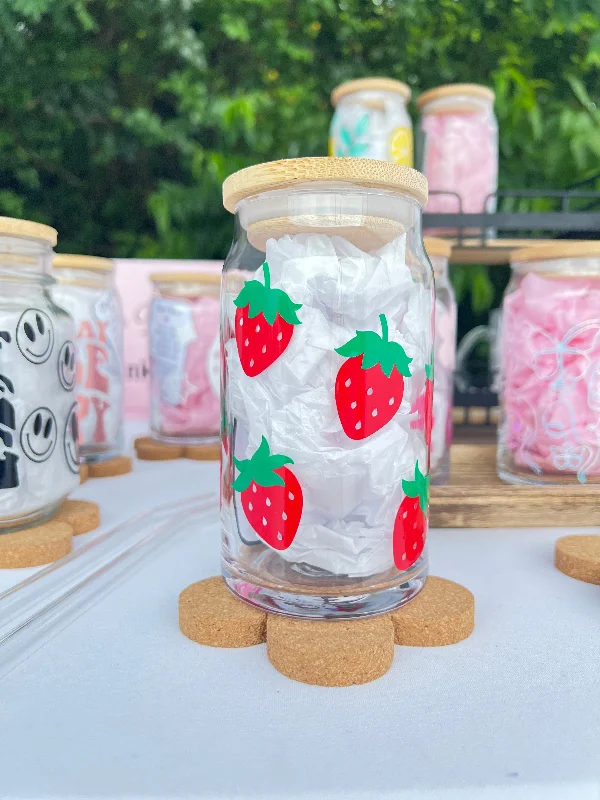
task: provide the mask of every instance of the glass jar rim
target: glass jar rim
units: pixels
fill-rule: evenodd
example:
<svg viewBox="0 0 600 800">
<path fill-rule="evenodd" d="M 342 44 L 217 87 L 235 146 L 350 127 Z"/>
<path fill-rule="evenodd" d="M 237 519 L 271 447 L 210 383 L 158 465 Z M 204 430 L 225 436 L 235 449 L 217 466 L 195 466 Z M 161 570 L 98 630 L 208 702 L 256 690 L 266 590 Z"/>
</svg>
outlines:
<svg viewBox="0 0 600 800">
<path fill-rule="evenodd" d="M 359 158 L 309 157 L 305 158 L 286 159 L 254 165 L 233 173 L 223 182 L 223 204 L 228 211 L 235 213 L 239 203 L 247 198 L 278 189 L 304 188 L 311 183 L 344 183 L 362 188 L 385 190 L 409 195 L 424 207 L 428 198 L 428 182 L 424 175 L 412 168 L 380 160 Z"/>
<path fill-rule="evenodd" d="M 405 83 L 397 80 L 383 77 L 368 77 L 344 82 L 335 88 L 331 93 L 331 102 L 334 109 L 341 99 L 349 95 L 362 91 L 385 91 L 397 94 L 403 98 L 405 102 L 409 102 L 411 98 L 412 94 L 410 87 Z"/>
</svg>

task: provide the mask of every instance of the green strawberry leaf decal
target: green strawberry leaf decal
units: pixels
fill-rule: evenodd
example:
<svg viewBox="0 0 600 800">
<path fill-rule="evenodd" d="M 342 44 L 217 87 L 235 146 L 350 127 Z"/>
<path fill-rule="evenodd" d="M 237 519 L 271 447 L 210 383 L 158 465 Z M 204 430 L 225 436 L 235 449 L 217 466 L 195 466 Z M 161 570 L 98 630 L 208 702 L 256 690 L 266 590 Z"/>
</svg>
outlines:
<svg viewBox="0 0 600 800">
<path fill-rule="evenodd" d="M 265 437 L 263 436 L 259 447 L 251 458 L 246 460 L 238 460 L 234 458 L 235 465 L 240 473 L 231 486 L 237 491 L 244 492 L 253 482 L 260 486 L 267 487 L 284 485 L 284 479 L 274 471 L 286 465 L 294 463 L 292 459 L 284 455 L 271 455 L 269 445 Z"/>
<path fill-rule="evenodd" d="M 419 498 L 419 503 L 422 513 L 426 514 L 428 505 L 430 477 L 421 473 L 417 462 L 415 469 L 415 477 L 414 481 L 402 480 L 402 488 L 405 495 L 411 498 Z"/>
<path fill-rule="evenodd" d="M 248 317 L 252 319 L 262 313 L 268 324 L 273 325 L 278 313 L 284 321 L 292 325 L 301 324 L 296 312 L 301 308 L 303 304 L 295 304 L 286 293 L 279 289 L 272 289 L 270 285 L 270 272 L 268 262 L 263 262 L 263 269 L 265 280 L 264 284 L 255 280 L 246 282 L 234 303 L 240 309 L 249 306 Z"/>
<path fill-rule="evenodd" d="M 384 314 L 379 314 L 382 331 L 381 336 L 373 331 L 356 331 L 356 336 L 345 344 L 334 351 L 346 358 L 350 358 L 362 355 L 362 369 L 367 370 L 376 365 L 380 365 L 381 370 L 388 379 L 394 367 L 405 377 L 411 377 L 409 366 L 412 359 L 407 356 L 402 346 L 395 342 L 389 341 L 388 324 Z"/>
<path fill-rule="evenodd" d="M 426 364 L 425 367 L 425 372 L 427 380 L 432 381 L 434 380 L 434 369 L 433 358 L 431 364 Z"/>
</svg>

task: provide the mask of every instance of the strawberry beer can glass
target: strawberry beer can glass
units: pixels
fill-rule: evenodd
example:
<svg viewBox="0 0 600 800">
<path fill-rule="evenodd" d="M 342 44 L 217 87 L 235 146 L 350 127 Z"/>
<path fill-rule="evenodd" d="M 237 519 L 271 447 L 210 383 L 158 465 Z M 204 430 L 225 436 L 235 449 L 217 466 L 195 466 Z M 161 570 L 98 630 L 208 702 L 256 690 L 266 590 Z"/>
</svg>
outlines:
<svg viewBox="0 0 600 800">
<path fill-rule="evenodd" d="M 525 484 L 575 484 L 598 483 L 600 479 L 600 241 L 558 241 L 528 247 L 511 253 L 512 276 L 504 297 L 500 341 L 501 422 L 498 447 L 498 474 L 507 482 Z"/>
<path fill-rule="evenodd" d="M 150 275 L 154 290 L 150 313 L 149 341 L 150 345 L 150 410 L 152 436 L 160 441 L 176 444 L 193 444 L 218 443 L 220 424 L 220 343 L 219 334 L 220 304 L 219 299 L 221 275 L 217 273 L 163 273 Z"/>
<path fill-rule="evenodd" d="M 245 600 L 273 612 L 316 619 L 359 617 L 382 613 L 404 604 L 423 587 L 427 573 L 425 541 L 428 526 L 429 444 L 433 366 L 433 275 L 421 237 L 421 209 L 427 198 L 427 181 L 412 168 L 368 159 L 309 158 L 284 160 L 250 167 L 227 178 L 223 190 L 225 207 L 235 214 L 235 240 L 224 267 L 221 299 L 222 501 L 222 571 L 230 589 Z"/>
<path fill-rule="evenodd" d="M 81 255 L 59 254 L 54 259 L 52 273 L 57 282 L 53 292 L 55 300 L 73 316 L 76 326 L 76 354 L 68 352 L 63 353 L 64 364 L 76 364 L 76 391 L 80 449 L 82 461 L 89 463 L 107 460 L 120 455 L 123 445 L 123 406 L 124 390 L 123 361 L 123 314 L 114 279 L 114 262 L 109 259 Z"/>
</svg>

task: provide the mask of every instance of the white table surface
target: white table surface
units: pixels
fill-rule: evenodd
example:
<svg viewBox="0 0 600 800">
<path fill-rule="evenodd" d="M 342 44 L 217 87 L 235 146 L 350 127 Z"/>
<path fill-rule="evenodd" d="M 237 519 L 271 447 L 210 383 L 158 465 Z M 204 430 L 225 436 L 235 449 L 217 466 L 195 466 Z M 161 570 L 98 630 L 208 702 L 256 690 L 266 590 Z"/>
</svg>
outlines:
<svg viewBox="0 0 600 800">
<path fill-rule="evenodd" d="M 367 800 L 373 798 L 600 799 L 600 588 L 570 580 L 552 568 L 553 541 L 568 530 L 433 530 L 430 535 L 431 572 L 464 583 L 476 596 L 476 629 L 469 641 L 439 649 L 398 648 L 391 672 L 370 685 L 340 689 L 310 687 L 285 679 L 269 665 L 264 646 L 239 650 L 211 649 L 192 643 L 180 634 L 177 624 L 177 596 L 187 584 L 219 572 L 219 534 L 216 508 L 212 520 L 150 561 L 0 681 L 0 799 L 25 798 L 155 798 L 177 800 L 181 798 Z M 105 529 L 145 509 L 217 486 L 217 465 L 183 461 L 172 463 L 137 463 L 133 475 L 89 482 L 76 494 L 101 503 Z M 0 573 L 0 590 L 29 573 Z"/>
</svg>

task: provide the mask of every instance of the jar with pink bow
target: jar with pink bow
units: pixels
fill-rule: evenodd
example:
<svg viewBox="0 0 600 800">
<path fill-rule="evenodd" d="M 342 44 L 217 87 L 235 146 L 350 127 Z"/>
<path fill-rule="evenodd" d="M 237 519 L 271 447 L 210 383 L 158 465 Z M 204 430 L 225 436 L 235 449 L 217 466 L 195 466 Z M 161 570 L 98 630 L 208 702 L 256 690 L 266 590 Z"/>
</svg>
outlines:
<svg viewBox="0 0 600 800">
<path fill-rule="evenodd" d="M 512 483 L 553 484 L 597 482 L 600 476 L 600 241 L 562 241 L 543 245 L 536 245 L 513 252 L 511 259 L 513 273 L 504 299 L 501 338 L 500 380 L 502 413 L 498 451 L 498 473 L 501 478 Z"/>
</svg>

